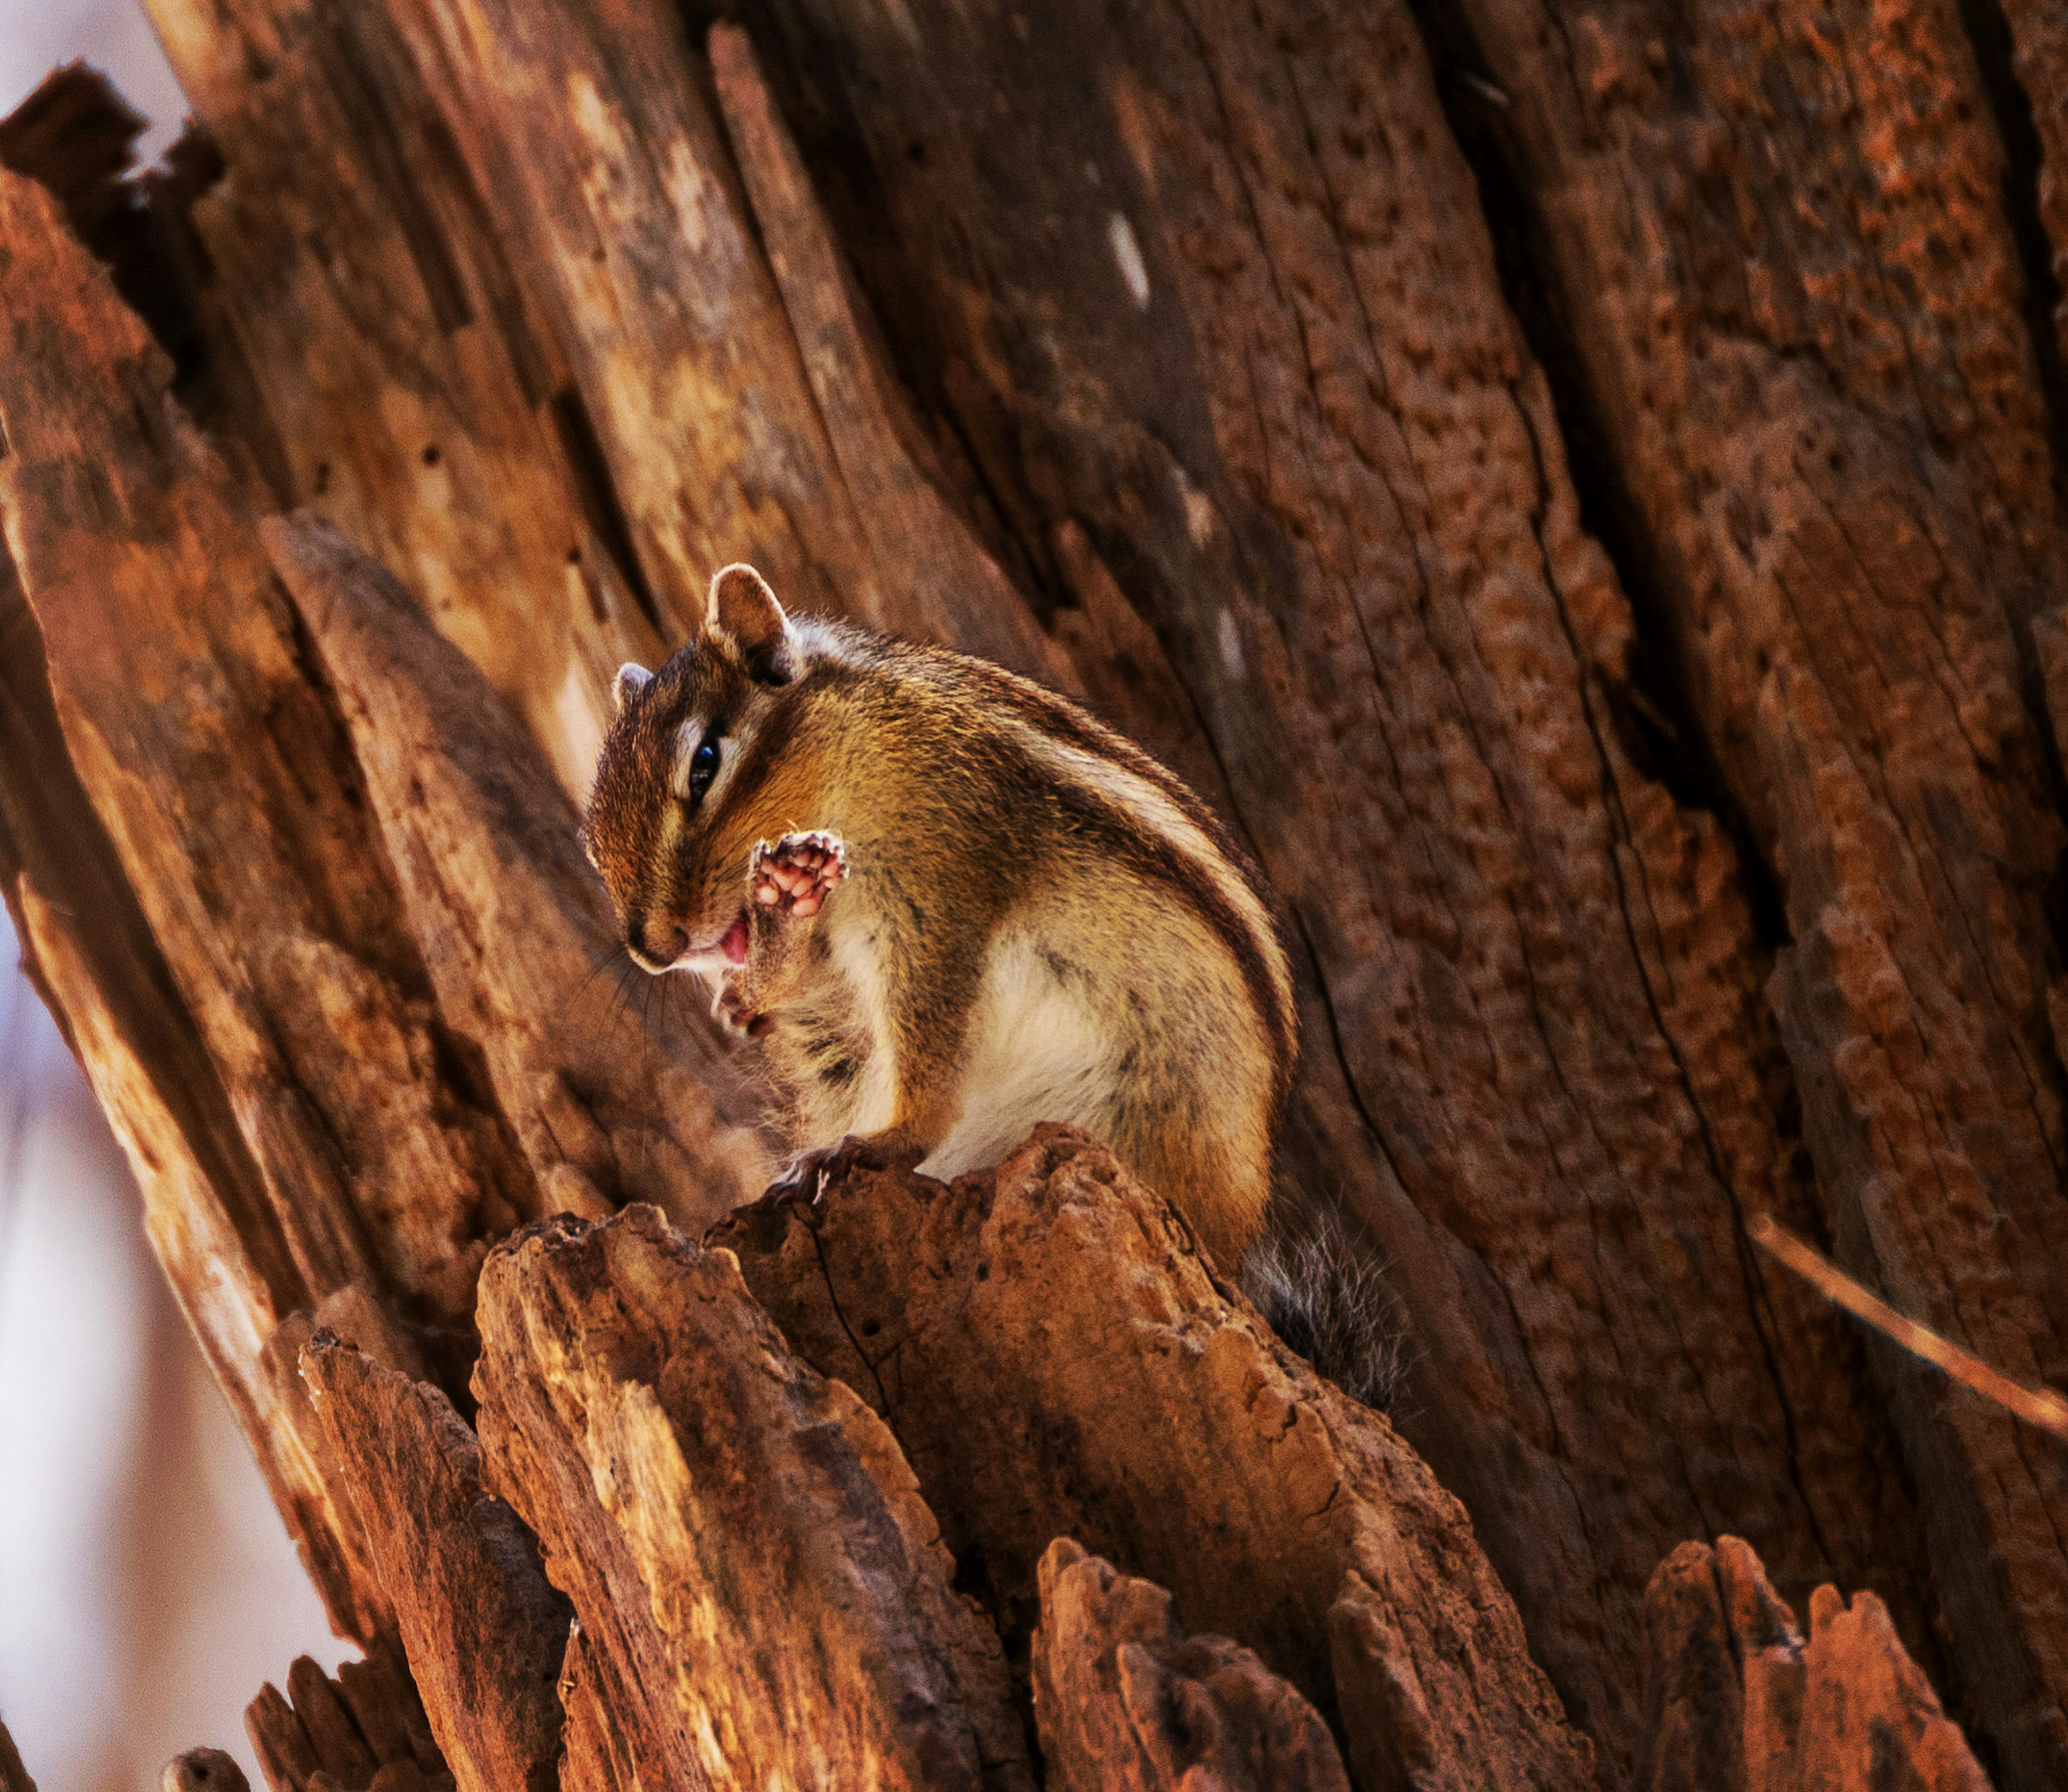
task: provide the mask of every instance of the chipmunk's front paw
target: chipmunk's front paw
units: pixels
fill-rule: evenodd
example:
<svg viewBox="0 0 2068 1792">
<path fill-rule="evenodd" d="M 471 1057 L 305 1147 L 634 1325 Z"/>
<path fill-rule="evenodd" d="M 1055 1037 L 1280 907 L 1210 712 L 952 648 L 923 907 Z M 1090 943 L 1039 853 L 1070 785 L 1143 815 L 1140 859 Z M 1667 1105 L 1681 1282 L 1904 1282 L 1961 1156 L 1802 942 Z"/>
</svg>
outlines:
<svg viewBox="0 0 2068 1792">
<path fill-rule="evenodd" d="M 808 920 L 816 914 L 832 889 L 847 876 L 845 844 L 836 836 L 821 831 L 786 835 L 775 843 L 760 842 L 754 850 L 750 873 L 751 900 L 759 908 L 773 909 L 780 915 Z"/>
<path fill-rule="evenodd" d="M 737 976 L 728 977 L 722 982 L 714 999 L 713 1014 L 727 1032 L 739 1037 L 759 1038 L 774 1025 L 773 1016 L 755 1011 L 747 1001 Z"/>
</svg>

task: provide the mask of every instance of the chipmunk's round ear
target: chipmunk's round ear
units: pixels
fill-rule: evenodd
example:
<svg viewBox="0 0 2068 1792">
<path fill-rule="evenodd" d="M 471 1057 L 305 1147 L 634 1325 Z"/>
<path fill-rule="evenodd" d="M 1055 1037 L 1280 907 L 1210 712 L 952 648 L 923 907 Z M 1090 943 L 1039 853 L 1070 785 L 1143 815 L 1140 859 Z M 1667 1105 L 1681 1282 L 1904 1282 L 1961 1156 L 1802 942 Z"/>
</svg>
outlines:
<svg viewBox="0 0 2068 1792">
<path fill-rule="evenodd" d="M 626 662 L 617 670 L 613 685 L 613 701 L 616 711 L 621 713 L 630 700 L 652 682 L 654 674 L 636 663 Z"/>
<path fill-rule="evenodd" d="M 712 579 L 707 603 L 706 632 L 729 638 L 741 652 L 750 675 L 759 683 L 778 685 L 790 682 L 800 668 L 801 652 L 795 631 L 766 581 L 750 566 L 736 563 L 723 568 Z"/>
</svg>

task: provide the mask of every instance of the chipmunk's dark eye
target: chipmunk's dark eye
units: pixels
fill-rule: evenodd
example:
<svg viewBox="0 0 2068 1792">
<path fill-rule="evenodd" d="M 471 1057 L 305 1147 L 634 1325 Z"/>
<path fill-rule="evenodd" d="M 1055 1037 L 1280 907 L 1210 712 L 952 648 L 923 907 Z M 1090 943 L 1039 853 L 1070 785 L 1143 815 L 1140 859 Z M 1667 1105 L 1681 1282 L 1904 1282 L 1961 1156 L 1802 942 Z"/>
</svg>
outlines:
<svg viewBox="0 0 2068 1792">
<path fill-rule="evenodd" d="M 692 804 L 701 802 L 714 777 L 719 765 L 720 750 L 717 740 L 707 738 L 699 743 L 690 758 L 688 780 L 688 794 Z"/>
</svg>

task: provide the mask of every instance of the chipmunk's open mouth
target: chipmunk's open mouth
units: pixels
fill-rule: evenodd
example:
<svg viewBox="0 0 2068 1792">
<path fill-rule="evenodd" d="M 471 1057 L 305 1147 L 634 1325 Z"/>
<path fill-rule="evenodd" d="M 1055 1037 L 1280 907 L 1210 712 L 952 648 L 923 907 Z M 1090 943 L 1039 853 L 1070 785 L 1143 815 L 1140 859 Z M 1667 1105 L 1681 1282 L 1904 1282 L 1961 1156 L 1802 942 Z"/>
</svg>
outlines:
<svg viewBox="0 0 2068 1792">
<path fill-rule="evenodd" d="M 724 931 L 682 951 L 670 965 L 648 968 L 667 971 L 686 971 L 708 977 L 744 963 L 749 948 L 749 916 L 743 907 Z"/>
<path fill-rule="evenodd" d="M 731 965 L 742 965 L 747 957 L 749 938 L 749 912 L 743 907 L 718 943 L 717 949 Z"/>
</svg>

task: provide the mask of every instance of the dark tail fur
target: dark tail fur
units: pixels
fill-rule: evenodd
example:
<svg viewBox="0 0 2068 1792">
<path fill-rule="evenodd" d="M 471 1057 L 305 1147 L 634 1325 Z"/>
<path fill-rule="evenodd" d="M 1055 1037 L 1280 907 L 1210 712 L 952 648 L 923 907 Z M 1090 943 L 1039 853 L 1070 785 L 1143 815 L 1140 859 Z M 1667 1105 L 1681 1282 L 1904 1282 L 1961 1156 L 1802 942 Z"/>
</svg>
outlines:
<svg viewBox="0 0 2068 1792">
<path fill-rule="evenodd" d="M 1296 1229 L 1274 1229 L 1245 1257 L 1239 1278 L 1244 1292 L 1281 1339 L 1352 1396 L 1378 1411 L 1390 1411 L 1401 1382 L 1407 1347 L 1406 1315 L 1370 1249 L 1352 1237 L 1339 1217 L 1324 1209 L 1303 1219 Z"/>
</svg>

